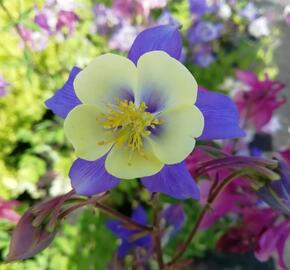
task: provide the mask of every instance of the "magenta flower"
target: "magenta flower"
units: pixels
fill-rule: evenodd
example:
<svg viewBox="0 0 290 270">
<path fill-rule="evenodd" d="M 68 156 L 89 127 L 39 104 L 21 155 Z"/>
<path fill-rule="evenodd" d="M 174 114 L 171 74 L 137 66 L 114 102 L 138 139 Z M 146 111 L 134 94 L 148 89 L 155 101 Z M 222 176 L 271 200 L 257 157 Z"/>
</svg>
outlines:
<svg viewBox="0 0 290 270">
<path fill-rule="evenodd" d="M 58 18 L 56 26 L 56 30 L 60 30 L 64 27 L 66 27 L 68 29 L 68 33 L 70 33 L 70 34 L 74 31 L 76 23 L 79 21 L 79 18 L 75 12 L 71 11 L 60 10 L 58 14 Z"/>
<path fill-rule="evenodd" d="M 255 256 L 261 261 L 267 261 L 270 257 L 274 255 L 278 255 L 278 264 L 281 269 L 285 270 L 289 269 L 289 261 L 287 265 L 286 259 L 289 255 L 287 251 L 287 245 L 289 245 L 290 225 L 290 220 L 289 218 L 277 224 L 274 224 L 268 228 L 260 235 L 257 246 L 255 250 Z"/>
<path fill-rule="evenodd" d="M 5 79 L 4 81 L 4 79 L 0 74 L 0 97 L 3 96 L 5 96 L 7 93 L 8 89 L 10 85 Z"/>
<path fill-rule="evenodd" d="M 0 219 L 5 219 L 10 221 L 14 223 L 15 223 L 19 220 L 20 216 L 13 210 L 13 206 L 14 207 L 18 205 L 18 202 L 16 201 L 5 201 L 0 198 Z"/>
<path fill-rule="evenodd" d="M 246 127 L 252 128 L 260 132 L 264 126 L 270 121 L 276 109 L 283 105 L 287 99 L 279 97 L 280 92 L 282 91 L 285 85 L 279 81 L 275 80 L 270 80 L 266 73 L 264 80 L 259 80 L 257 76 L 253 73 L 249 71 L 237 71 L 236 74 L 237 78 L 244 83 L 246 89 L 241 89 L 235 96 L 234 98 L 243 120 Z"/>
<path fill-rule="evenodd" d="M 239 120 L 239 116 L 235 106 L 228 96 L 217 93 L 213 93 L 209 91 L 198 91 L 195 106 L 202 112 L 204 119 L 204 128 L 202 134 L 198 139 L 203 140 L 234 138 L 244 136 L 244 132 L 240 128 L 238 124 Z M 151 192 L 159 192 L 173 197 L 178 199 L 199 198 L 199 192 L 195 183 L 187 169 L 184 161 L 179 163 L 164 165 L 156 174 L 140 176 L 142 184 Z M 145 30 L 139 34 L 135 40 L 129 52 L 127 62 L 131 61 L 130 65 L 134 68 L 141 56 L 149 52 L 156 51 L 163 51 L 164 57 L 168 57 L 180 59 L 182 46 L 181 37 L 177 27 L 172 25 L 164 25 Z M 119 184 L 119 178 L 110 174 L 106 168 L 105 164 L 107 155 L 105 155 L 96 160 L 77 159 L 72 166 L 69 174 L 76 193 L 89 196 L 109 190 Z M 79 107 L 82 103 L 75 91 L 74 86 L 74 81 L 81 69 L 75 67 L 71 72 L 69 79 L 66 83 L 53 97 L 46 101 L 46 105 L 58 115 L 64 118 L 73 110 Z M 162 83 L 161 77 L 167 80 L 168 78 L 167 74 L 168 70 L 164 69 L 164 75 L 156 77 L 158 82 L 150 81 L 152 76 L 148 77 L 146 91 L 141 96 L 147 104 L 146 111 L 149 113 L 161 112 L 166 98 L 162 92 L 158 90 Z M 128 89 L 121 87 L 114 98 L 129 99 L 134 101 L 134 97 Z M 128 168 L 127 156 L 123 156 L 125 167 L 119 166 L 118 168 L 126 169 L 126 173 L 131 175 L 133 171 L 132 163 Z M 148 134 L 160 138 L 166 129 L 161 128 L 157 130 L 149 130 Z M 118 74 L 117 67 L 110 65 L 106 66 L 108 74 Z M 178 122 L 181 130 L 184 122 Z M 170 157 L 169 150 L 167 146 L 166 151 Z M 172 147 L 175 147 L 176 142 L 172 142 Z M 162 68 L 157 69 L 163 72 Z M 177 136 L 173 136 L 176 141 Z M 113 68 L 112 72 L 108 71 Z"/>
</svg>

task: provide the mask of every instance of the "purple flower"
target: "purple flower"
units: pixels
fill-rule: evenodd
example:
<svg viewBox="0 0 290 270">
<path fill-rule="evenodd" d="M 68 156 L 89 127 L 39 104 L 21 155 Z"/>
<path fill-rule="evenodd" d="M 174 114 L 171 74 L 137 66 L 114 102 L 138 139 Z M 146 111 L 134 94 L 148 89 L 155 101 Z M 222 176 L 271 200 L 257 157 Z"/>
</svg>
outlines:
<svg viewBox="0 0 290 270">
<path fill-rule="evenodd" d="M 245 17 L 248 21 L 252 21 L 257 18 L 258 14 L 258 11 L 255 5 L 253 4 L 255 3 L 249 2 L 244 8 L 239 11 L 240 16 Z"/>
<path fill-rule="evenodd" d="M 189 0 L 190 12 L 195 15 L 200 16 L 204 15 L 209 9 L 209 8 L 207 4 L 206 0 Z"/>
<path fill-rule="evenodd" d="M 109 41 L 109 47 L 112 49 L 117 49 L 121 51 L 128 51 L 133 43 L 133 42 L 138 34 L 138 30 L 136 27 L 129 25 L 125 24 L 116 32 L 112 35 Z"/>
<path fill-rule="evenodd" d="M 93 10 L 95 17 L 94 19 L 95 29 L 96 32 L 102 35 L 109 36 L 111 35 L 119 29 L 120 29 L 123 23 L 123 19 L 119 16 L 117 14 L 113 9 L 107 7 L 102 4 L 96 4 Z"/>
<path fill-rule="evenodd" d="M 284 214 L 289 215 L 290 213 L 290 166 L 285 162 L 280 160 L 277 172 L 280 176 L 280 180 L 276 180 L 269 183 L 264 186 L 257 191 L 258 195 L 266 202 L 272 207 L 277 210 Z"/>
<path fill-rule="evenodd" d="M 198 91 L 196 105 L 203 115 L 204 119 L 204 130 L 199 139 L 204 140 L 244 137 L 244 132 L 240 129 L 238 124 L 239 118 L 238 112 L 235 106 L 229 97 L 220 94 L 207 91 Z M 166 165 L 156 174 L 142 177 L 140 182 L 151 192 L 159 192 L 173 197 L 178 199 L 199 198 L 199 192 L 195 182 L 188 171 L 184 162 L 181 162 L 176 164 Z M 88 196 L 109 190 L 119 183 L 119 179 L 108 173 L 105 165 L 106 155 L 99 159 L 93 160 L 77 159 L 72 166 L 70 172 L 70 177 L 74 188 L 77 193 Z M 162 50 L 172 57 L 179 59 L 181 54 L 182 43 L 180 34 L 176 26 L 168 25 L 163 25 L 146 30 L 140 33 L 135 40 L 129 52 L 128 57 L 135 65 L 141 56 L 151 51 Z M 62 117 L 67 117 L 71 110 L 82 103 L 75 93 L 74 85 L 74 81 L 80 71 L 81 70 L 74 67 L 67 82 L 53 97 L 46 101 L 46 105 L 58 115 Z M 146 101 L 149 113 L 160 111 L 164 105 L 164 96 L 156 87 L 150 86 L 141 98 Z M 121 97 L 130 100 L 135 98 L 127 88 L 121 88 Z M 156 136 L 160 136 L 164 130 L 158 128 L 150 131 Z M 181 129 L 184 123 L 179 121 Z M 113 74 L 118 74 L 118 71 L 112 71 Z M 164 77 L 168 77 L 165 69 Z M 109 68 L 117 68 L 110 65 Z M 130 173 L 130 166 L 127 171 Z"/>
<path fill-rule="evenodd" d="M 218 38 L 219 38 L 221 29 L 223 28 L 223 24 L 219 23 L 215 24 L 210 22 L 204 21 L 200 21 L 196 23 L 189 29 L 188 36 L 189 42 L 192 44 L 202 43 L 206 43 L 214 40 Z"/>
<path fill-rule="evenodd" d="M 7 93 L 8 89 L 10 85 L 5 79 L 4 81 L 4 79 L 0 74 L 0 97 L 3 96 L 5 96 Z"/>
<path fill-rule="evenodd" d="M 213 54 L 210 46 L 204 46 L 199 49 L 199 50 L 194 53 L 194 62 L 198 65 L 204 68 L 208 67 L 213 61 L 214 63 L 215 58 Z"/>
<path fill-rule="evenodd" d="M 130 228 L 129 226 L 118 221 L 112 220 L 107 221 L 107 227 L 118 237 L 121 239 L 121 243 L 118 249 L 117 254 L 119 258 L 123 258 L 136 248 L 143 248 L 146 252 L 146 257 L 153 252 L 153 241 L 152 236 L 147 234 L 140 230 Z M 147 221 L 146 213 L 144 209 L 141 205 L 134 209 L 131 217 L 133 221 L 137 222 L 141 225 L 146 225 Z"/>
<path fill-rule="evenodd" d="M 19 220 L 20 216 L 13 210 L 13 206 L 14 207 L 18 205 L 18 202 L 16 201 L 6 201 L 0 198 L 0 220 L 5 219 L 10 221 L 14 223 L 15 223 Z"/>
<path fill-rule="evenodd" d="M 169 10 L 164 10 L 158 18 L 157 23 L 159 25 L 174 25 L 179 26 L 180 24 L 172 15 Z"/>
</svg>

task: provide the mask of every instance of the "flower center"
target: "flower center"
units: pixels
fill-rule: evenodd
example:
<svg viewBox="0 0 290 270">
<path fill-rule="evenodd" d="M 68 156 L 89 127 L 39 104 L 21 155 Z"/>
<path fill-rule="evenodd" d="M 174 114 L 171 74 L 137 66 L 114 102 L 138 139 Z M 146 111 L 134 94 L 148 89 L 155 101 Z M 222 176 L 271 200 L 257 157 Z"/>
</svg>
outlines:
<svg viewBox="0 0 290 270">
<path fill-rule="evenodd" d="M 136 106 L 133 101 L 124 100 L 122 101 L 118 100 L 117 105 L 113 104 L 109 105 L 110 109 L 109 113 L 105 115 L 101 122 L 102 126 L 108 131 L 108 135 L 112 138 L 107 141 L 103 141 L 98 143 L 101 144 L 114 143 L 120 145 L 125 145 L 129 148 L 131 152 L 138 152 L 145 157 L 145 154 L 143 148 L 143 139 L 151 134 L 150 129 L 154 129 L 160 122 L 154 115 L 146 111 L 147 107 L 145 103 L 141 102 L 139 106 Z"/>
</svg>

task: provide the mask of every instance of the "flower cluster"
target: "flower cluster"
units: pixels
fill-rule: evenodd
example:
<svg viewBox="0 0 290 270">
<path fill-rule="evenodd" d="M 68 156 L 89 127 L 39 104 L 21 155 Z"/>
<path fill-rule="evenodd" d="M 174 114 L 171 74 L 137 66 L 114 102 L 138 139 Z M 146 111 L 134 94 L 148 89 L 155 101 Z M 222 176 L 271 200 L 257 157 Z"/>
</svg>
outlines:
<svg viewBox="0 0 290 270">
<path fill-rule="evenodd" d="M 189 0 L 189 5 L 192 16 L 192 24 L 188 32 L 188 40 L 191 46 L 191 52 L 194 63 L 204 68 L 208 67 L 211 63 L 215 61 L 217 50 L 220 46 L 217 44 L 229 43 L 234 45 L 236 41 L 234 37 L 228 38 L 228 32 L 233 33 L 237 32 L 243 35 L 247 35 L 247 29 L 249 34 L 257 38 L 269 35 L 270 32 L 267 20 L 264 16 L 260 16 L 259 12 L 255 5 L 251 2 L 249 2 L 244 6 L 242 8 L 233 1 L 221 1 Z"/>
<path fill-rule="evenodd" d="M 63 40 L 65 36 L 63 35 L 69 35 L 73 33 L 76 26 L 76 23 L 80 20 L 78 16 L 75 12 L 76 4 L 72 1 L 47 0 L 42 8 L 43 9 L 35 8 L 34 27 L 28 27 L 24 24 L 17 25 L 17 30 L 22 39 L 22 46 L 27 46 L 34 51 L 38 52 L 44 50 L 48 46 L 49 38 L 52 36 L 56 36 L 58 40 Z"/>
</svg>

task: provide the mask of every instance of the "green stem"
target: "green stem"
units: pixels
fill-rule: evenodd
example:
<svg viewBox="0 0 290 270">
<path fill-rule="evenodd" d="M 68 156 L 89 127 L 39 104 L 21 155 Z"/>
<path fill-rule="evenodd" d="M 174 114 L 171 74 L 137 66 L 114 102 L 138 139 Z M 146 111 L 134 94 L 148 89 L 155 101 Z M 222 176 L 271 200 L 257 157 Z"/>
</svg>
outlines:
<svg viewBox="0 0 290 270">
<path fill-rule="evenodd" d="M 155 193 L 154 195 L 153 204 L 153 235 L 155 246 L 155 251 L 159 268 L 159 270 L 163 270 L 164 268 L 163 254 L 160 235 L 160 228 L 159 209 L 159 194 Z"/>
<path fill-rule="evenodd" d="M 140 224 L 136 222 L 130 218 L 111 208 L 95 200 L 90 203 L 99 209 L 103 212 L 110 216 L 115 218 L 126 224 L 130 225 L 132 227 L 130 228 L 146 231 L 151 233 L 153 230 L 153 228 L 145 225 Z"/>
<path fill-rule="evenodd" d="M 213 190 L 209 196 L 206 204 L 202 209 L 198 217 L 196 222 L 189 235 L 185 241 L 181 246 L 181 247 L 177 252 L 172 259 L 168 264 L 168 266 L 173 266 L 183 255 L 191 243 L 205 215 L 210 208 L 211 205 L 215 200 L 228 184 L 236 178 L 245 174 L 245 172 L 243 171 L 238 171 L 234 172 L 224 179 L 224 181 Z"/>
</svg>

